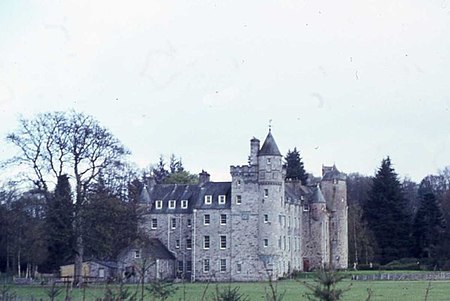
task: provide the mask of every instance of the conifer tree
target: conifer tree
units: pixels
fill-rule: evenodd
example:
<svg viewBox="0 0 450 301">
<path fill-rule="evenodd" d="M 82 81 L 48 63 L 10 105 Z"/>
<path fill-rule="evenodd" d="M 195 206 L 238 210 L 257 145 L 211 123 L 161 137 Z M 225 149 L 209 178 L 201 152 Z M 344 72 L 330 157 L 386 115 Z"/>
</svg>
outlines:
<svg viewBox="0 0 450 301">
<path fill-rule="evenodd" d="M 288 150 L 288 152 L 285 158 L 286 166 L 287 166 L 286 171 L 286 179 L 296 180 L 300 180 L 303 185 L 305 185 L 307 181 L 307 175 L 305 171 L 303 162 L 299 152 L 295 147 L 292 151 Z"/>
<path fill-rule="evenodd" d="M 74 236 L 73 229 L 73 204 L 71 188 L 67 174 L 58 177 L 56 186 L 53 194 L 48 202 L 46 220 L 46 227 L 48 235 L 48 261 L 47 265 L 49 269 L 53 271 L 58 270 L 60 265 L 67 263 L 69 259 L 73 259 L 73 240 Z"/>
<path fill-rule="evenodd" d="M 402 191 L 400 182 L 391 164 L 390 158 L 388 157 L 382 160 L 381 166 L 375 176 L 369 195 L 369 199 L 364 205 L 364 216 L 375 237 L 378 247 L 376 253 L 376 258 L 383 264 L 387 263 L 393 260 L 409 256 L 410 244 L 410 217 L 407 212 L 407 201 L 404 196 Z"/>
<path fill-rule="evenodd" d="M 441 240 L 443 231 L 446 225 L 445 219 L 439 205 L 435 194 L 426 177 L 421 183 L 418 192 L 420 203 L 419 208 L 416 214 L 413 225 L 414 251 L 415 256 L 431 258 L 436 256 L 436 250 Z"/>
</svg>

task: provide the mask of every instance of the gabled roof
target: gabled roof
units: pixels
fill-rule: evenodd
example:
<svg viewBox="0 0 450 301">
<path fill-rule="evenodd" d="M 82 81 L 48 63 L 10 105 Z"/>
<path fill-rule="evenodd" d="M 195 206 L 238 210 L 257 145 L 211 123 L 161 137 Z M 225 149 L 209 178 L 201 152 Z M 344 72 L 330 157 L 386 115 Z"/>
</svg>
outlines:
<svg viewBox="0 0 450 301">
<path fill-rule="evenodd" d="M 269 132 L 258 154 L 260 156 L 267 155 L 278 156 L 282 156 L 274 139 L 272 135 L 270 129 Z"/>
<path fill-rule="evenodd" d="M 167 259 L 174 260 L 175 258 L 173 254 L 169 251 L 159 239 L 155 238 L 149 238 L 144 240 L 136 240 L 129 245 L 129 246 L 124 249 L 120 251 L 119 256 L 118 255 L 119 261 L 123 259 L 128 252 L 135 250 L 141 250 L 142 254 L 142 258 L 146 258 L 149 257 L 155 259 Z"/>
</svg>

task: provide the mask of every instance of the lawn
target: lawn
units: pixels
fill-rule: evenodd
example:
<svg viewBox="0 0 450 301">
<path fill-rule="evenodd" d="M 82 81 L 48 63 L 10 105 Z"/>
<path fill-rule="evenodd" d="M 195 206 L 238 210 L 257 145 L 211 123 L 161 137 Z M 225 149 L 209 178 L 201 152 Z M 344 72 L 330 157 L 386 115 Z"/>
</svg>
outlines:
<svg viewBox="0 0 450 301">
<path fill-rule="evenodd" d="M 402 301 L 416 301 L 423 300 L 429 283 L 425 281 L 353 281 L 347 280 L 340 284 L 342 288 L 351 285 L 350 290 L 345 293 L 343 300 L 347 301 L 366 300 L 367 296 L 367 289 L 370 288 L 373 292 L 371 301 L 391 300 Z M 195 283 L 185 285 L 177 284 L 178 289 L 175 295 L 168 300 L 178 301 L 181 300 L 200 301 L 206 288 L 207 300 L 211 300 L 211 296 L 216 289 L 216 284 Z M 296 281 L 292 280 L 278 281 L 278 292 L 286 292 L 283 301 L 308 300 L 303 296 L 307 290 L 303 285 Z M 231 284 L 218 284 L 218 289 L 223 288 L 229 285 L 240 287 L 240 292 L 248 295 L 251 300 L 264 300 L 265 289 L 269 288 L 267 283 L 233 283 Z M 428 300 L 437 301 L 446 301 L 450 300 L 450 281 L 432 281 L 429 293 Z M 36 299 L 49 300 L 46 292 L 49 288 L 37 287 L 16 286 L 11 289 L 18 295 L 22 301 L 31 300 L 31 295 Z M 85 290 L 85 301 L 92 301 L 104 295 L 105 289 L 104 285 L 97 287 L 90 287 Z M 72 293 L 72 301 L 83 301 L 83 289 L 74 289 Z M 63 292 L 59 295 L 58 300 L 64 300 L 65 293 Z M 134 291 L 137 286 L 126 286 L 130 291 Z M 152 300 L 148 296 L 145 300 Z M 309 279 L 307 283 L 312 283 Z M 112 287 L 114 291 L 116 287 Z"/>
</svg>

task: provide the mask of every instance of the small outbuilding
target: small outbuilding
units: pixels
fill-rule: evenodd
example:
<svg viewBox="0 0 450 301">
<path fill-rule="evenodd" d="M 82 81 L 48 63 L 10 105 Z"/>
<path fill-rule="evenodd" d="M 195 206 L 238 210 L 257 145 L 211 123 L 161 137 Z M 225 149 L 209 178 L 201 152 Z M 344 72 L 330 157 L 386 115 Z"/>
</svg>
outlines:
<svg viewBox="0 0 450 301">
<path fill-rule="evenodd" d="M 144 240 L 137 240 L 119 253 L 118 260 L 118 270 L 122 278 L 127 282 L 135 283 L 140 281 L 144 277 L 146 283 L 155 280 L 173 280 L 175 277 L 175 256 L 163 245 L 159 239 L 146 239 Z"/>
<path fill-rule="evenodd" d="M 116 279 L 117 273 L 117 263 L 110 261 L 91 260 L 83 262 L 82 269 L 82 276 L 85 282 L 102 282 Z M 69 264 L 60 266 L 60 276 L 62 281 L 67 282 L 72 282 L 74 279 L 74 264 Z"/>
</svg>

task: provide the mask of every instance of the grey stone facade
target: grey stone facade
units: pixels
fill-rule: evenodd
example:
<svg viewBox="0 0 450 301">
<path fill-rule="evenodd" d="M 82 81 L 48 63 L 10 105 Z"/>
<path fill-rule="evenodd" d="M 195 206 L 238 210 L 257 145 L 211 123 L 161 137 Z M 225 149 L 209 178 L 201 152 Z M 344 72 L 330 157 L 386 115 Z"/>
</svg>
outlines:
<svg viewBox="0 0 450 301">
<path fill-rule="evenodd" d="M 206 172 L 201 172 L 199 185 L 161 184 L 156 185 L 151 181 L 143 188 L 142 197 L 147 208 L 143 226 L 149 237 L 160 240 L 176 258 L 175 273 L 176 277 L 184 277 L 193 281 L 251 281 L 266 280 L 269 276 L 277 278 L 288 275 L 295 270 L 308 270 L 331 264 L 340 269 L 346 269 L 348 257 L 346 176 L 334 167 L 323 167 L 322 180 L 313 180 L 305 186 L 296 181 L 285 181 L 285 169 L 282 156 L 270 131 L 261 148 L 259 139 L 251 139 L 249 162 L 246 166 L 230 166 L 231 182 L 211 182 Z"/>
</svg>

